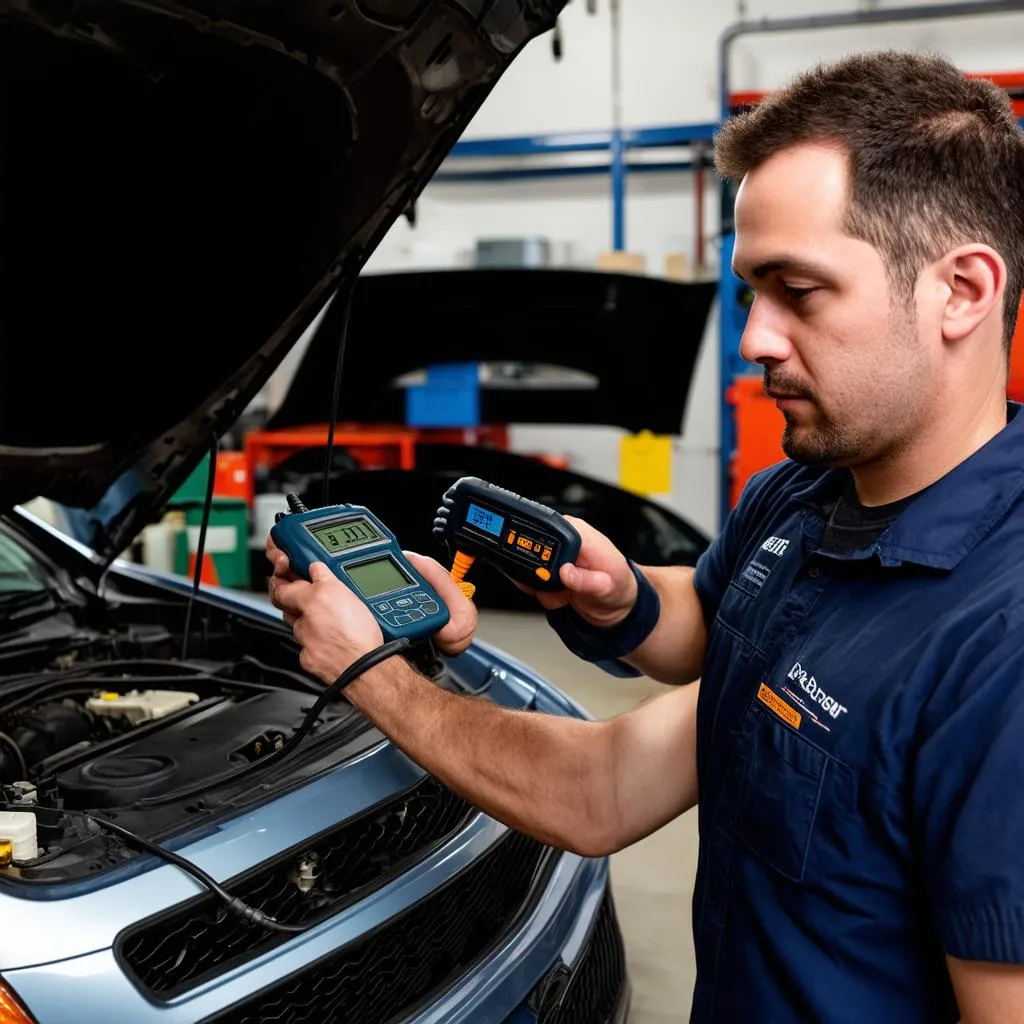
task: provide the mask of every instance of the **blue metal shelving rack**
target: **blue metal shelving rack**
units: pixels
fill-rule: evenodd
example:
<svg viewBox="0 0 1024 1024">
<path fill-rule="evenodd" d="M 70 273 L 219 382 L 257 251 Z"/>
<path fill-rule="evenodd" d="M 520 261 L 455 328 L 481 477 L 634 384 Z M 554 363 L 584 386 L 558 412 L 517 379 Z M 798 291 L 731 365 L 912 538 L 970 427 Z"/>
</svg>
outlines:
<svg viewBox="0 0 1024 1024">
<path fill-rule="evenodd" d="M 471 139 L 457 142 L 448 158 L 516 158 L 546 156 L 574 153 L 607 153 L 607 161 L 589 164 L 490 168 L 465 170 L 444 168 L 433 177 L 435 182 L 463 182 L 502 181 L 587 175 L 610 175 L 612 202 L 612 249 L 625 250 L 626 175 L 636 173 L 673 172 L 693 170 L 695 160 L 629 161 L 629 155 L 632 151 L 686 147 L 694 149 L 697 161 L 703 159 L 704 149 L 710 146 L 717 123 L 696 124 L 604 131 L 562 133 L 512 137 Z"/>
</svg>

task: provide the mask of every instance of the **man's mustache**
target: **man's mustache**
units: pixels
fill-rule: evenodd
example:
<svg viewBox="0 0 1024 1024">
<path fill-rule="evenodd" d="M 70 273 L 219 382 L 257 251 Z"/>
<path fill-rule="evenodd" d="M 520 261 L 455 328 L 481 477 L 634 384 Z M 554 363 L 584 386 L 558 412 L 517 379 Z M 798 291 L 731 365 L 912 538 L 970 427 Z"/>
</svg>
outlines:
<svg viewBox="0 0 1024 1024">
<path fill-rule="evenodd" d="M 815 400 L 815 395 L 811 389 L 799 381 L 766 370 L 764 374 L 763 389 L 766 394 L 811 400 Z"/>
</svg>

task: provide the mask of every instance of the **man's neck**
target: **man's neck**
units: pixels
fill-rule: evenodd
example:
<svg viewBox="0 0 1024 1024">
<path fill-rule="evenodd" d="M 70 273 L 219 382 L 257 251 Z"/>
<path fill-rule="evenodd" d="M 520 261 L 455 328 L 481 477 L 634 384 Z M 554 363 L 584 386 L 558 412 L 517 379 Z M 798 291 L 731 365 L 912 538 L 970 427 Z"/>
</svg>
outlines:
<svg viewBox="0 0 1024 1024">
<path fill-rule="evenodd" d="M 916 442 L 905 447 L 890 457 L 852 469 L 859 501 L 866 506 L 878 506 L 891 503 L 918 492 L 931 485 L 979 450 L 1007 425 L 1005 389 L 1000 394 L 966 412 L 958 410 L 959 415 L 954 414 L 941 418 Z"/>
</svg>

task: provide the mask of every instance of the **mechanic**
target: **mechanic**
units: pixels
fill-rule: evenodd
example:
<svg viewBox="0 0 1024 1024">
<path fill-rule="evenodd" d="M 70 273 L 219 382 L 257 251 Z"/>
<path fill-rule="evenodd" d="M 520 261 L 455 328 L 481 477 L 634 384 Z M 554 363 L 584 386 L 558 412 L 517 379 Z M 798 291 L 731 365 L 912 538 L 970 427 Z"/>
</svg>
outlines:
<svg viewBox="0 0 1024 1024">
<path fill-rule="evenodd" d="M 494 817 L 551 844 L 591 856 L 619 851 L 699 802 L 700 846 L 693 912 L 697 967 L 692 1021 L 1008 1023 L 1024 1022 L 1024 632 L 1024 415 L 1006 400 L 1007 358 L 1024 277 L 1024 142 L 1005 93 L 933 56 L 882 52 L 854 56 L 813 70 L 724 125 L 716 140 L 716 166 L 737 183 L 734 267 L 757 293 L 742 342 L 742 356 L 763 367 L 765 388 L 784 412 L 786 461 L 752 478 L 723 530 L 695 567 L 634 568 L 606 537 L 576 520 L 584 542 L 577 564 L 561 571 L 568 596 L 540 596 L 551 624 L 575 654 L 613 669 L 683 685 L 610 721 L 590 722 L 512 711 L 433 687 L 398 657 L 371 669 L 348 689 L 352 702 L 418 763 Z M 268 542 L 272 599 L 294 631 L 304 667 L 327 683 L 383 639 L 369 611 L 321 565 L 309 584 L 290 575 L 284 555 Z M 416 564 L 447 601 L 453 617 L 436 641 L 453 654 L 470 644 L 477 614 L 439 564 L 417 555 Z"/>
</svg>

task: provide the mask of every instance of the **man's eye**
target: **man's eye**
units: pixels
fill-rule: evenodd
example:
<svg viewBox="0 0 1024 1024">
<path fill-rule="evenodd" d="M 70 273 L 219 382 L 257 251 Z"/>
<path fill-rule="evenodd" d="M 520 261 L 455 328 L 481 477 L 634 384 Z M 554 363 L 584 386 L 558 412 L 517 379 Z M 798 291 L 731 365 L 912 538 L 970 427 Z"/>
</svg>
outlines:
<svg viewBox="0 0 1024 1024">
<path fill-rule="evenodd" d="M 819 289 L 813 287 L 807 287 L 805 288 L 795 287 L 783 284 L 782 289 L 786 296 L 798 301 L 805 298 Z"/>
</svg>

